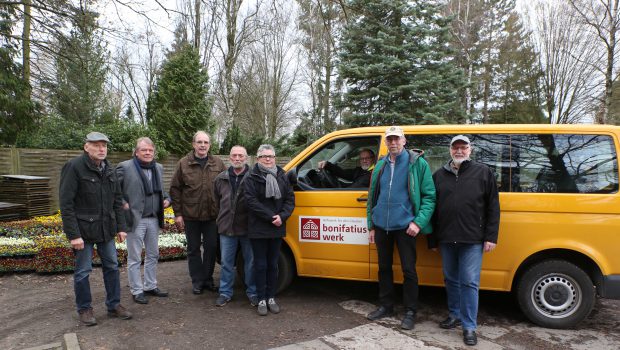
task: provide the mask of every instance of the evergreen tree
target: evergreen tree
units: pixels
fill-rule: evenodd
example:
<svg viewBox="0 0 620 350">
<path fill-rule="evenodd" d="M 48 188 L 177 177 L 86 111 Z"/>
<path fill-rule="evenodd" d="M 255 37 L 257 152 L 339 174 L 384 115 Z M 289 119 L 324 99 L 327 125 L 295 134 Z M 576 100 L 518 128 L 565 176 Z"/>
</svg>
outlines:
<svg viewBox="0 0 620 350">
<path fill-rule="evenodd" d="M 439 7 L 435 1 L 421 0 L 352 0 L 350 4 L 350 21 L 344 32 L 341 46 L 339 72 L 341 78 L 345 80 L 347 89 L 342 102 L 353 114 L 344 122 L 353 126 L 392 124 L 416 124 L 449 122 L 464 115 L 459 101 L 459 90 L 463 88 L 464 82 L 462 71 L 456 68 L 451 61 L 447 42 L 449 38 L 449 20 L 439 15 Z"/>
<path fill-rule="evenodd" d="M 55 58 L 56 77 L 54 81 L 44 83 L 50 90 L 52 108 L 62 117 L 68 120 L 84 124 L 106 123 L 116 118 L 120 113 L 112 105 L 109 93 L 106 89 L 106 81 L 109 71 L 108 61 L 109 53 L 97 23 L 98 14 L 86 8 L 72 8 L 72 28 L 68 36 L 58 35 L 56 39 L 58 43 L 58 49 Z"/>
<path fill-rule="evenodd" d="M 13 30 L 13 25 L 15 22 L 15 5 L 10 5 L 4 4 L 0 6 L 0 145 L 14 145 L 18 134 L 33 126 L 35 121 L 35 104 L 29 99 L 29 85 L 23 80 L 21 75 L 22 69 L 21 65 L 17 64 L 14 60 L 18 52 L 18 45 L 10 38 Z"/>
<path fill-rule="evenodd" d="M 548 123 L 547 119 L 542 112 L 542 101 L 540 87 L 540 80 L 542 75 L 537 62 L 538 58 L 536 53 L 530 44 L 529 34 L 523 28 L 517 15 L 514 11 L 508 16 L 508 20 L 504 23 L 506 35 L 499 46 L 497 61 L 494 77 L 495 85 L 490 96 L 489 118 L 492 123 Z"/>
<path fill-rule="evenodd" d="M 176 51 L 170 52 L 166 60 L 163 64 L 161 72 L 154 89 L 149 98 L 147 105 L 147 118 L 149 122 L 149 126 L 157 130 L 159 137 L 165 144 L 168 150 L 173 154 L 182 155 L 188 152 L 193 135 L 197 130 L 204 130 L 212 134 L 214 127 L 214 123 L 211 117 L 211 101 L 208 95 L 208 75 L 205 69 L 201 66 L 199 52 L 188 43 L 179 46 Z"/>
<path fill-rule="evenodd" d="M 244 139 L 239 128 L 236 123 L 233 123 L 231 127 L 228 131 L 220 148 L 219 153 L 223 155 L 228 154 L 233 146 L 238 145 L 244 146 Z"/>
</svg>

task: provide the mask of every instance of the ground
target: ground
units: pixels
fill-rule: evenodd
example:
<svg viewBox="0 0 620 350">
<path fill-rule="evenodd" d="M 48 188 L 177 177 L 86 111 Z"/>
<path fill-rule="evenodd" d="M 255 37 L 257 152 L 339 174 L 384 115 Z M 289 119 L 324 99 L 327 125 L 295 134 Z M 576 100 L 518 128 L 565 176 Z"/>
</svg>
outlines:
<svg viewBox="0 0 620 350">
<path fill-rule="evenodd" d="M 134 319 L 127 321 L 109 318 L 105 315 L 104 294 L 100 269 L 96 268 L 91 276 L 94 309 L 99 325 L 92 327 L 85 327 L 79 324 L 74 308 L 74 300 L 71 274 L 49 275 L 27 274 L 11 274 L 0 276 L 0 304 L 5 310 L 0 316 L 0 349 L 21 349 L 61 341 L 65 333 L 76 333 L 82 349 L 264 349 L 317 340 L 331 349 L 360 348 L 385 348 L 386 335 L 380 335 L 373 340 L 373 332 L 396 333 L 395 341 L 403 337 L 425 349 L 457 349 L 463 347 L 458 330 L 444 331 L 436 328 L 436 322 L 445 317 L 445 293 L 442 288 L 422 288 L 420 292 L 420 307 L 415 331 L 400 331 L 398 318 L 375 323 L 365 320 L 364 313 L 376 305 L 377 283 L 368 283 L 306 278 L 297 278 L 291 287 L 277 297 L 283 309 L 281 314 L 260 317 L 250 305 L 241 288 L 237 285 L 232 303 L 222 308 L 214 307 L 215 293 L 192 294 L 185 260 L 160 263 L 158 280 L 161 288 L 170 292 L 170 298 L 151 298 L 148 305 L 136 305 L 129 296 L 125 267 L 121 270 L 122 292 L 122 303 L 134 313 Z M 536 327 L 524 318 L 511 294 L 483 292 L 479 317 L 481 348 L 497 349 L 616 349 L 620 348 L 620 300 L 598 300 L 593 313 L 575 330 L 552 330 Z M 392 348 L 404 347 L 406 343 L 401 342 Z M 374 340 L 378 345 L 370 346 Z"/>
</svg>

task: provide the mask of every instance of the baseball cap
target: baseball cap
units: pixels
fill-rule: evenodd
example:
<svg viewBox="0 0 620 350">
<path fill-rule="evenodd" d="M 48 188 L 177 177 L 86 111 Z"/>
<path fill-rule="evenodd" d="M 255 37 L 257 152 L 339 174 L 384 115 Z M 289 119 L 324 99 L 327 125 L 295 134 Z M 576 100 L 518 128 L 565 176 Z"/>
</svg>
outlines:
<svg viewBox="0 0 620 350">
<path fill-rule="evenodd" d="M 110 141 L 108 137 L 104 134 L 99 132 L 91 132 L 86 135 L 85 142 L 94 142 L 103 141 L 107 143 L 111 142 Z"/>
<path fill-rule="evenodd" d="M 404 137 L 404 133 L 402 129 L 398 126 L 391 126 L 386 130 L 385 135 L 386 137 L 391 136 L 395 136 Z"/>
<path fill-rule="evenodd" d="M 463 135 L 458 135 L 453 137 L 450 143 L 450 145 L 454 144 L 457 141 L 461 141 L 467 143 L 465 144 L 470 144 L 470 142 L 469 138 Z"/>
</svg>

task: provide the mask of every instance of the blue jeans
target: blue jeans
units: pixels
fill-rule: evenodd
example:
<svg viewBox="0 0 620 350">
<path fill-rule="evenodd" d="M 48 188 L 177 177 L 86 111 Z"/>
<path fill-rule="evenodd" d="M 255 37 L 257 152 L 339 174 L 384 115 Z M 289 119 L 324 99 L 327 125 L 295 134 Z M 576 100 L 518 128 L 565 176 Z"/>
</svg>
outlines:
<svg viewBox="0 0 620 350">
<path fill-rule="evenodd" d="M 114 240 L 102 243 L 84 243 L 84 249 L 80 250 L 74 250 L 75 261 L 74 282 L 74 287 L 77 309 L 78 311 L 92 308 L 91 303 L 92 301 L 89 280 L 89 275 L 92 270 L 92 263 L 93 251 L 95 244 L 99 257 L 101 258 L 104 283 L 106 291 L 106 299 L 105 303 L 108 310 L 113 310 L 120 302 L 120 284 L 117 257 L 117 253 Z"/>
<path fill-rule="evenodd" d="M 240 244 L 244 262 L 244 271 L 246 290 L 246 295 L 250 298 L 257 296 L 256 287 L 253 269 L 254 260 L 253 256 L 252 247 L 250 241 L 247 237 L 229 236 L 221 234 L 220 236 L 221 266 L 219 294 L 231 299 L 233 295 L 233 286 L 235 278 L 234 267 L 237 248 Z"/>
<path fill-rule="evenodd" d="M 281 238 L 267 238 L 263 239 L 250 239 L 254 256 L 254 269 L 257 292 L 257 294 L 259 301 L 275 297 L 275 293 L 277 292 L 278 270 L 278 261 L 280 254 Z"/>
<path fill-rule="evenodd" d="M 447 243 L 441 243 L 440 248 L 442 259 L 444 279 L 447 295 L 448 308 L 451 317 L 462 320 L 462 325 L 464 330 L 476 330 L 477 326 L 478 296 L 483 249 L 483 244 Z"/>
</svg>

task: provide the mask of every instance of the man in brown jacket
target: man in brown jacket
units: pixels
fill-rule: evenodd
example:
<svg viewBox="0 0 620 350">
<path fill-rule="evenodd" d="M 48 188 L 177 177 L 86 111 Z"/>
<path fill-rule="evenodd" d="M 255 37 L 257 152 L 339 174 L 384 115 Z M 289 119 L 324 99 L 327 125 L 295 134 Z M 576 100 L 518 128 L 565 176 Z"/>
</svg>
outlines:
<svg viewBox="0 0 620 350">
<path fill-rule="evenodd" d="M 226 169 L 222 160 L 209 154 L 210 144 L 210 137 L 205 131 L 197 131 L 194 136 L 192 142 L 193 150 L 179 161 L 172 179 L 169 193 L 172 200 L 172 205 L 175 215 L 175 221 L 178 228 L 185 231 L 187 239 L 188 261 L 188 266 L 194 294 L 201 294 L 204 289 L 216 292 L 219 288 L 214 284 L 213 276 L 217 247 L 217 231 L 216 220 L 219 209 L 218 204 L 214 196 L 214 182 L 217 175 Z M 201 257 L 201 242 L 203 249 Z"/>
</svg>

